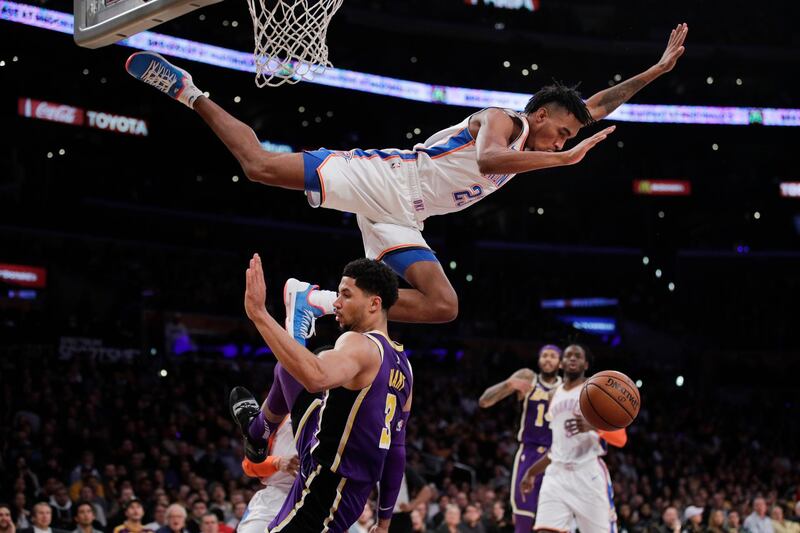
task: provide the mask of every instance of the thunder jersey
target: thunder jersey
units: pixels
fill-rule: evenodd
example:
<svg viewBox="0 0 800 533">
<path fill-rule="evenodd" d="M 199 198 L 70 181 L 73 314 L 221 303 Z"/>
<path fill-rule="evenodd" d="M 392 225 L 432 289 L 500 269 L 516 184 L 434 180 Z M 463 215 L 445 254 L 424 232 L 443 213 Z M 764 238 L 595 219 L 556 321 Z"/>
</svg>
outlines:
<svg viewBox="0 0 800 533">
<path fill-rule="evenodd" d="M 343 477 L 356 481 L 373 483 L 381 479 L 385 458 L 395 434 L 402 429 L 402 410 L 411 394 L 413 377 L 410 365 L 401 345 L 395 343 L 376 330 L 364 334 L 378 346 L 381 357 L 381 365 L 372 383 L 363 389 L 355 391 L 340 387 L 326 391 L 318 416 L 318 427 L 311 450 L 312 456 L 317 462 Z"/>
<path fill-rule="evenodd" d="M 561 384 L 561 378 L 557 377 L 553 384 L 547 384 L 541 381 L 538 375 L 535 375 L 533 381 L 534 388 L 523 400 L 523 405 L 519 430 L 516 438 L 522 443 L 551 447 L 552 436 L 548 421 L 547 413 L 550 400 L 550 391 Z"/>
<path fill-rule="evenodd" d="M 436 133 L 423 143 L 416 145 L 413 149 L 418 155 L 417 165 L 425 217 L 450 213 L 459 211 L 493 193 L 515 176 L 514 174 L 484 175 L 479 171 L 475 141 L 469 130 L 471 115 L 460 123 Z M 521 125 L 520 135 L 507 147 L 512 150 L 523 151 L 529 132 L 529 125 L 525 116 L 510 109 L 501 109 Z"/>
<path fill-rule="evenodd" d="M 583 386 L 579 385 L 569 390 L 565 390 L 562 384 L 556 390 L 549 407 L 548 413 L 550 420 L 550 427 L 552 431 L 552 444 L 549 453 L 549 457 L 553 463 L 581 464 L 589 461 L 593 461 L 598 457 L 605 454 L 597 432 L 591 431 L 572 435 L 567 432 L 566 425 L 567 421 L 580 415 L 579 395 Z"/>
</svg>

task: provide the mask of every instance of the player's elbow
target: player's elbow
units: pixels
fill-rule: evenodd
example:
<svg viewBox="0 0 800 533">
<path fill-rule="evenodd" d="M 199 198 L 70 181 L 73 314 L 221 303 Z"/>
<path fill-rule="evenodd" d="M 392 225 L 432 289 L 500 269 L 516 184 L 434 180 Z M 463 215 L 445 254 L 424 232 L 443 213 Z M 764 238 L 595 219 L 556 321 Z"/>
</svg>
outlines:
<svg viewBox="0 0 800 533">
<path fill-rule="evenodd" d="M 486 155 L 482 156 L 479 156 L 477 160 L 479 172 L 484 175 L 488 175 L 496 173 L 496 162 L 495 158 L 490 155 Z"/>
<path fill-rule="evenodd" d="M 275 170 L 270 157 L 266 157 L 259 153 L 258 157 L 249 158 L 241 161 L 243 171 L 248 180 L 259 183 L 268 184 L 274 183 L 276 178 Z"/>
</svg>

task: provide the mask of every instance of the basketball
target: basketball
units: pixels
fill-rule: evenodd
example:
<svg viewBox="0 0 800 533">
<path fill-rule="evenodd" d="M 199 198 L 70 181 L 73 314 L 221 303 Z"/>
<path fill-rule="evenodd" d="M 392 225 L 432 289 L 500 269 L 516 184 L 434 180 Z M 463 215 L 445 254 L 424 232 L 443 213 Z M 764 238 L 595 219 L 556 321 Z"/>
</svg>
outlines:
<svg viewBox="0 0 800 533">
<path fill-rule="evenodd" d="M 638 388 L 629 377 L 620 372 L 608 370 L 600 372 L 589 378 L 584 384 L 580 394 L 580 409 L 583 416 L 591 425 L 600 430 L 611 431 L 621 429 L 630 425 L 638 414 L 640 407 L 640 396 Z"/>
</svg>

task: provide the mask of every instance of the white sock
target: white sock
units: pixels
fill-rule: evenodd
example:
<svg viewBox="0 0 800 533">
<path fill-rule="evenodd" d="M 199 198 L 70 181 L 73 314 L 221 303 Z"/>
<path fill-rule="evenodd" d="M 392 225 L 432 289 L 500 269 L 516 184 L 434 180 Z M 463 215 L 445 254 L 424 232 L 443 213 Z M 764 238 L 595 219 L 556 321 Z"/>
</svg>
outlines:
<svg viewBox="0 0 800 533">
<path fill-rule="evenodd" d="M 338 294 L 334 291 L 324 290 L 313 290 L 309 295 L 309 302 L 313 305 L 322 308 L 325 314 L 333 314 L 334 312 L 333 302 L 338 298 Z"/>
<path fill-rule="evenodd" d="M 189 83 L 185 87 L 178 97 L 178 100 L 189 108 L 193 109 L 194 102 L 198 99 L 197 98 L 204 95 L 203 91 L 199 90 L 193 83 Z"/>
</svg>

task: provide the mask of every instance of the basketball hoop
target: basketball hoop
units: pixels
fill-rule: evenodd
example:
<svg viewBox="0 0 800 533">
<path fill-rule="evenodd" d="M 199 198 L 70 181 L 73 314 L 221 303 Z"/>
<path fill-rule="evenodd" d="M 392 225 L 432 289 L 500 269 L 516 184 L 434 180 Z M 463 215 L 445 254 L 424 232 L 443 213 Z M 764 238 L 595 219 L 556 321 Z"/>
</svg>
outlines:
<svg viewBox="0 0 800 533">
<path fill-rule="evenodd" d="M 276 87 L 286 83 L 294 84 L 303 79 L 308 79 L 332 66 L 328 59 L 328 48 L 326 42 L 327 29 L 332 17 L 340 7 L 343 0 L 247 0 L 254 27 L 254 62 L 256 70 L 256 85 L 260 87 L 269 86 Z"/>
</svg>

